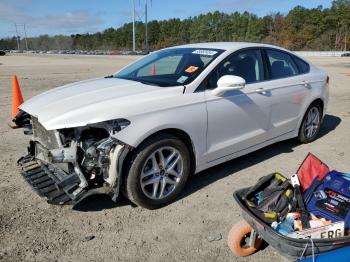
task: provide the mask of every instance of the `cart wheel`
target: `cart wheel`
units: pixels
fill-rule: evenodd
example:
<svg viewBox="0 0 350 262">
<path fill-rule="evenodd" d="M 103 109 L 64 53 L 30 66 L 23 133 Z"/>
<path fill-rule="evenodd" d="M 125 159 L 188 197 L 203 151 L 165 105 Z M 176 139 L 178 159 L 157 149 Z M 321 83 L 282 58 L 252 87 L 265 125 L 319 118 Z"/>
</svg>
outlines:
<svg viewBox="0 0 350 262">
<path fill-rule="evenodd" d="M 262 239 L 258 237 L 257 236 L 253 247 L 249 246 L 249 241 L 250 235 L 253 229 L 246 221 L 242 220 L 241 220 L 232 227 L 228 235 L 228 245 L 232 252 L 238 256 L 244 257 L 252 254 L 257 251 L 260 246 L 262 242 Z"/>
</svg>

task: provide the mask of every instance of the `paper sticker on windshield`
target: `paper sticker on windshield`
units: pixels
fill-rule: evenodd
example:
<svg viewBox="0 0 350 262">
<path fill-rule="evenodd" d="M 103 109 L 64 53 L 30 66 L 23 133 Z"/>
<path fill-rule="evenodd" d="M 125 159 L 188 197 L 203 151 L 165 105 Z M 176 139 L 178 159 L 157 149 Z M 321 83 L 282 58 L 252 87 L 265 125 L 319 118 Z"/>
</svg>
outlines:
<svg viewBox="0 0 350 262">
<path fill-rule="evenodd" d="M 194 66 L 190 66 L 184 71 L 188 73 L 193 73 L 197 71 L 198 69 L 198 67 Z"/>
<path fill-rule="evenodd" d="M 188 78 L 187 76 L 182 76 L 176 81 L 181 84 L 185 82 Z"/>
<path fill-rule="evenodd" d="M 218 53 L 216 52 L 218 51 L 209 50 L 205 50 L 201 49 L 203 50 L 196 50 L 191 53 L 196 54 L 207 56 L 213 56 Z"/>
</svg>

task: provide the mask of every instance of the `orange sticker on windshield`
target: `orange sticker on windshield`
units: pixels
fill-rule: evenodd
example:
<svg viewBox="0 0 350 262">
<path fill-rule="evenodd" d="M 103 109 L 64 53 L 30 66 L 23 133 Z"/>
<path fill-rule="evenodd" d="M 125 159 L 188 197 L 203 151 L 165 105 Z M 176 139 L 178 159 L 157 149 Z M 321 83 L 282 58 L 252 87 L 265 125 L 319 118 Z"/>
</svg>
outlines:
<svg viewBox="0 0 350 262">
<path fill-rule="evenodd" d="M 188 73 L 193 73 L 198 70 L 198 67 L 194 66 L 190 66 L 184 71 Z"/>
</svg>

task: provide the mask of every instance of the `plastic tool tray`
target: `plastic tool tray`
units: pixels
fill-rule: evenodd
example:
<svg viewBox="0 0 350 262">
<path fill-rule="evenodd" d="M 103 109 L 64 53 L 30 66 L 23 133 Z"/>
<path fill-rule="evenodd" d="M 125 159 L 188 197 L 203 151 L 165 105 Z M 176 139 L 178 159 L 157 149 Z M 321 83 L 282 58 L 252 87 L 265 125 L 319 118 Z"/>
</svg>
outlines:
<svg viewBox="0 0 350 262">
<path fill-rule="evenodd" d="M 285 236 L 279 233 L 272 228 L 251 212 L 242 199 L 242 196 L 247 192 L 249 188 L 245 188 L 235 191 L 233 195 L 243 212 L 242 213 L 243 217 L 246 221 L 256 232 L 262 238 L 270 245 L 280 252 L 283 256 L 294 259 L 314 255 L 332 250 L 350 245 L 350 236 L 346 236 L 337 238 L 325 239 L 298 239 Z"/>
</svg>

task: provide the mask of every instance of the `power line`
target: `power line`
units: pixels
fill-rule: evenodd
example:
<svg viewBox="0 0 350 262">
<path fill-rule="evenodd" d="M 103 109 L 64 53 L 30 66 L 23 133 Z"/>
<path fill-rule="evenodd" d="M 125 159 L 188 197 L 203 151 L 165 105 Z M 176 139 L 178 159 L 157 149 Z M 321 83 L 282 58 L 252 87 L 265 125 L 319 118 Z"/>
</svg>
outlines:
<svg viewBox="0 0 350 262">
<path fill-rule="evenodd" d="M 15 23 L 14 26 L 15 24 L 15 31 L 14 31 L 16 34 L 17 48 L 19 51 L 20 47 L 20 38 L 19 34 L 18 27 L 23 27 L 24 34 L 25 46 L 27 51 L 28 49 L 27 35 L 26 28 L 26 24 L 19 24 Z"/>
<path fill-rule="evenodd" d="M 148 35 L 148 0 L 145 0 L 144 4 L 145 11 L 144 9 L 145 21 L 145 50 L 149 50 Z M 136 42 L 135 22 L 135 0 L 131 0 L 132 2 L 132 10 L 133 28 L 133 52 L 137 51 L 136 50 L 136 45 L 135 40 Z M 138 12 L 137 14 L 138 16 L 140 20 L 142 20 Z M 151 3 L 152 5 L 152 0 Z M 139 3 L 140 5 L 140 2 Z"/>
</svg>

